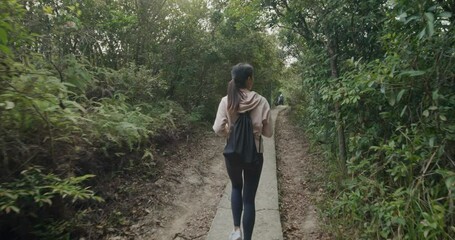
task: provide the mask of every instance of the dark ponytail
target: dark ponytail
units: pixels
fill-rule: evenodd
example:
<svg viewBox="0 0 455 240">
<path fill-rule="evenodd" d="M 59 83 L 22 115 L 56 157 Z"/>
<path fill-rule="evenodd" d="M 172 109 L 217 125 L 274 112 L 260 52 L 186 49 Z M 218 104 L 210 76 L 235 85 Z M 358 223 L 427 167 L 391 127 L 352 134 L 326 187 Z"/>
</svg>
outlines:
<svg viewBox="0 0 455 240">
<path fill-rule="evenodd" d="M 244 98 L 244 94 L 239 89 L 246 88 L 246 84 L 249 77 L 253 77 L 253 67 L 249 64 L 243 63 L 239 63 L 232 68 L 231 73 L 232 80 L 228 84 L 227 96 L 228 100 L 228 111 L 232 113 L 237 112 L 239 108 L 240 101 Z"/>
</svg>

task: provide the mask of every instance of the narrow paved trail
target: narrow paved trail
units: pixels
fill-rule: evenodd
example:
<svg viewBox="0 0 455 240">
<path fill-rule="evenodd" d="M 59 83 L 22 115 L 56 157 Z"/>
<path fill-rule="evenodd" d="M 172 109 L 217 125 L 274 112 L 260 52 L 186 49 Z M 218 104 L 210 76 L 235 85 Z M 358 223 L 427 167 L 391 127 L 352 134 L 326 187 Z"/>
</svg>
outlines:
<svg viewBox="0 0 455 240">
<path fill-rule="evenodd" d="M 196 136 L 171 147 L 167 150 L 163 150 L 157 158 L 159 169 L 159 177 L 152 180 L 122 182 L 112 190 L 113 194 L 127 187 L 132 190 L 127 197 L 122 198 L 122 194 L 116 199 L 118 208 L 122 208 L 122 216 L 127 220 L 119 226 L 104 230 L 104 240 L 124 240 L 128 239 L 153 240 L 205 240 L 214 217 L 228 179 L 222 154 L 224 140 L 218 137 L 210 130 L 206 130 Z M 319 163 L 320 156 L 316 153 L 310 151 L 308 143 L 303 136 L 302 131 L 294 126 L 289 119 L 289 109 L 280 112 L 276 123 L 275 134 L 280 202 L 280 212 L 284 239 L 330 239 L 327 234 L 322 233 L 314 204 L 320 200 L 321 178 L 323 174 L 323 166 Z"/>
</svg>

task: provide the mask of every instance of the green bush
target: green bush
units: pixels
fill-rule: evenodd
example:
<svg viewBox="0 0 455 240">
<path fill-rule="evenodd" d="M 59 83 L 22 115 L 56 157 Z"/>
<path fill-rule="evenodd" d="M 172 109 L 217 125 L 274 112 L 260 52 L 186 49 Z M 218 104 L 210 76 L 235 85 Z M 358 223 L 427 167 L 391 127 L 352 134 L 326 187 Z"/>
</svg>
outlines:
<svg viewBox="0 0 455 240">
<path fill-rule="evenodd" d="M 35 167 L 31 167 L 26 170 L 22 171 L 19 178 L 12 182 L 0 184 L 0 210 L 2 215 L 11 213 L 24 214 L 32 216 L 35 214 L 32 210 L 46 205 L 51 206 L 54 198 L 59 197 L 63 199 L 69 199 L 73 202 L 90 199 L 98 201 L 102 201 L 100 197 L 95 196 L 94 192 L 87 188 L 83 188 L 80 184 L 87 179 L 94 177 L 94 175 L 86 175 L 78 177 L 71 177 L 64 179 L 62 179 L 53 174 L 44 174 L 41 168 Z"/>
<path fill-rule="evenodd" d="M 323 62 L 327 59 L 318 54 L 318 50 L 304 49 L 305 56 L 296 64 L 294 76 L 303 76 L 287 83 L 287 88 L 302 122 L 314 141 L 327 144 L 327 151 L 334 165 L 340 164 L 337 158 L 337 146 L 332 139 L 336 139 L 338 127 L 333 105 L 339 103 L 346 140 L 347 160 L 344 164 L 347 168 L 347 175 L 342 179 L 333 179 L 338 182 L 331 188 L 334 198 L 329 201 L 325 210 L 339 237 L 349 239 L 455 239 L 454 188 L 455 129 L 454 56 L 454 36 L 453 13 L 448 13 L 446 3 L 440 2 L 402 0 L 387 8 L 387 15 L 374 22 L 384 24 L 376 33 L 378 37 L 370 40 L 379 43 L 377 51 L 383 54 L 355 59 L 351 56 L 342 56 L 343 50 L 349 49 L 349 45 L 340 45 L 339 78 L 328 78 Z"/>
<path fill-rule="evenodd" d="M 21 172 L 19 177 L 12 182 L 4 183 L 0 184 L 0 214 L 1 218 L 0 223 L 1 227 L 10 226 L 11 229 L 3 233 L 7 236 L 12 235 L 18 235 L 24 237 L 31 238 L 34 232 L 40 232 L 42 221 L 44 220 L 55 226 L 60 226 L 52 231 L 46 231 L 36 235 L 42 238 L 51 239 L 59 238 L 68 234 L 72 227 L 66 219 L 70 219 L 69 216 L 64 216 L 65 209 L 64 205 L 82 202 L 89 200 L 103 201 L 100 197 L 96 196 L 94 192 L 87 187 L 84 187 L 82 183 L 88 179 L 94 177 L 94 175 L 87 175 L 76 177 L 70 177 L 63 179 L 52 173 L 44 173 L 41 167 L 32 166 Z M 60 221 L 50 220 L 51 218 L 64 219 Z"/>
</svg>

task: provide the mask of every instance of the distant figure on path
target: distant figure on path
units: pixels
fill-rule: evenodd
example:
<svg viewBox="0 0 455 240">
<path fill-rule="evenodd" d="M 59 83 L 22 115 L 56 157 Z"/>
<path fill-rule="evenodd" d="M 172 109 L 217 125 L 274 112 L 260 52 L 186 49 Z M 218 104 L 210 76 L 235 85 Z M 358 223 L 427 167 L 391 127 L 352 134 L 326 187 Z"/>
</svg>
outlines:
<svg viewBox="0 0 455 240">
<path fill-rule="evenodd" d="M 282 93 L 281 92 L 277 99 L 276 104 L 277 105 L 283 105 L 284 103 L 284 97 Z"/>
<path fill-rule="evenodd" d="M 255 141 L 257 152 L 257 160 L 252 163 L 246 163 L 241 159 L 231 160 L 225 159 L 226 168 L 232 185 L 231 201 L 234 229 L 230 236 L 229 240 L 242 240 L 242 234 L 240 222 L 242 220 L 243 234 L 244 232 L 243 240 L 251 240 L 255 221 L 255 199 L 263 164 L 263 150 L 262 135 L 266 137 L 271 137 L 273 133 L 270 108 L 269 104 L 265 98 L 257 93 L 251 90 L 253 86 L 253 68 L 250 64 L 240 63 L 232 68 L 231 73 L 232 79 L 229 83 L 227 92 L 227 96 L 223 97 L 219 105 L 213 129 L 219 136 L 228 137 L 232 127 L 238 117 L 239 113 L 248 112 L 252 122 Z M 243 209 L 243 218 L 241 220 L 242 213 Z"/>
</svg>

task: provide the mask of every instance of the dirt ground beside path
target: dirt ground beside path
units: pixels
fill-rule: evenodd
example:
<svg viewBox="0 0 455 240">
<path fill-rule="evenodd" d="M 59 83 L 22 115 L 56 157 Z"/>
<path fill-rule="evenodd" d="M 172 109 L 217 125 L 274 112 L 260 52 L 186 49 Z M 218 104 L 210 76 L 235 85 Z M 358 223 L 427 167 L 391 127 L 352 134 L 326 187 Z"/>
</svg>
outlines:
<svg viewBox="0 0 455 240">
<path fill-rule="evenodd" d="M 323 195 L 322 180 L 324 172 L 318 154 L 309 151 L 309 142 L 304 138 L 302 130 L 293 125 L 289 119 L 290 109 L 288 108 L 280 113 L 276 123 L 276 143 L 277 163 L 280 209 L 281 220 L 283 232 L 283 236 L 285 240 L 311 240 L 316 239 L 323 240 L 332 239 L 329 234 L 322 232 L 325 231 L 321 228 L 322 222 L 318 218 L 317 207 L 314 205 L 321 200 Z"/>
<path fill-rule="evenodd" d="M 169 161 L 165 168 L 162 178 L 155 183 L 169 195 L 165 206 L 157 211 L 153 211 L 138 223 L 132 227 L 140 230 L 137 239 L 156 239 L 195 240 L 204 239 L 208 232 L 220 198 L 223 192 L 227 178 L 224 167 L 224 160 L 222 154 L 223 141 L 212 132 L 208 132 L 202 135 L 207 139 L 200 139 L 200 144 L 183 147 L 182 151 L 186 151 L 182 158 Z M 161 222 L 158 228 L 151 228 L 148 226 L 156 226 L 156 216 L 160 216 Z"/>
<path fill-rule="evenodd" d="M 222 154 L 223 140 L 210 131 L 206 131 L 190 141 L 180 143 L 165 157 L 160 157 L 160 176 L 156 181 L 128 182 L 122 184 L 133 188 L 139 200 L 128 201 L 128 199 L 118 199 L 128 206 L 122 212 L 130 212 L 132 216 L 126 216 L 127 221 L 121 229 L 111 229 L 112 232 L 103 238 L 109 240 L 139 239 L 150 240 L 200 240 L 205 239 L 211 225 L 212 220 L 228 179 Z"/>
</svg>

